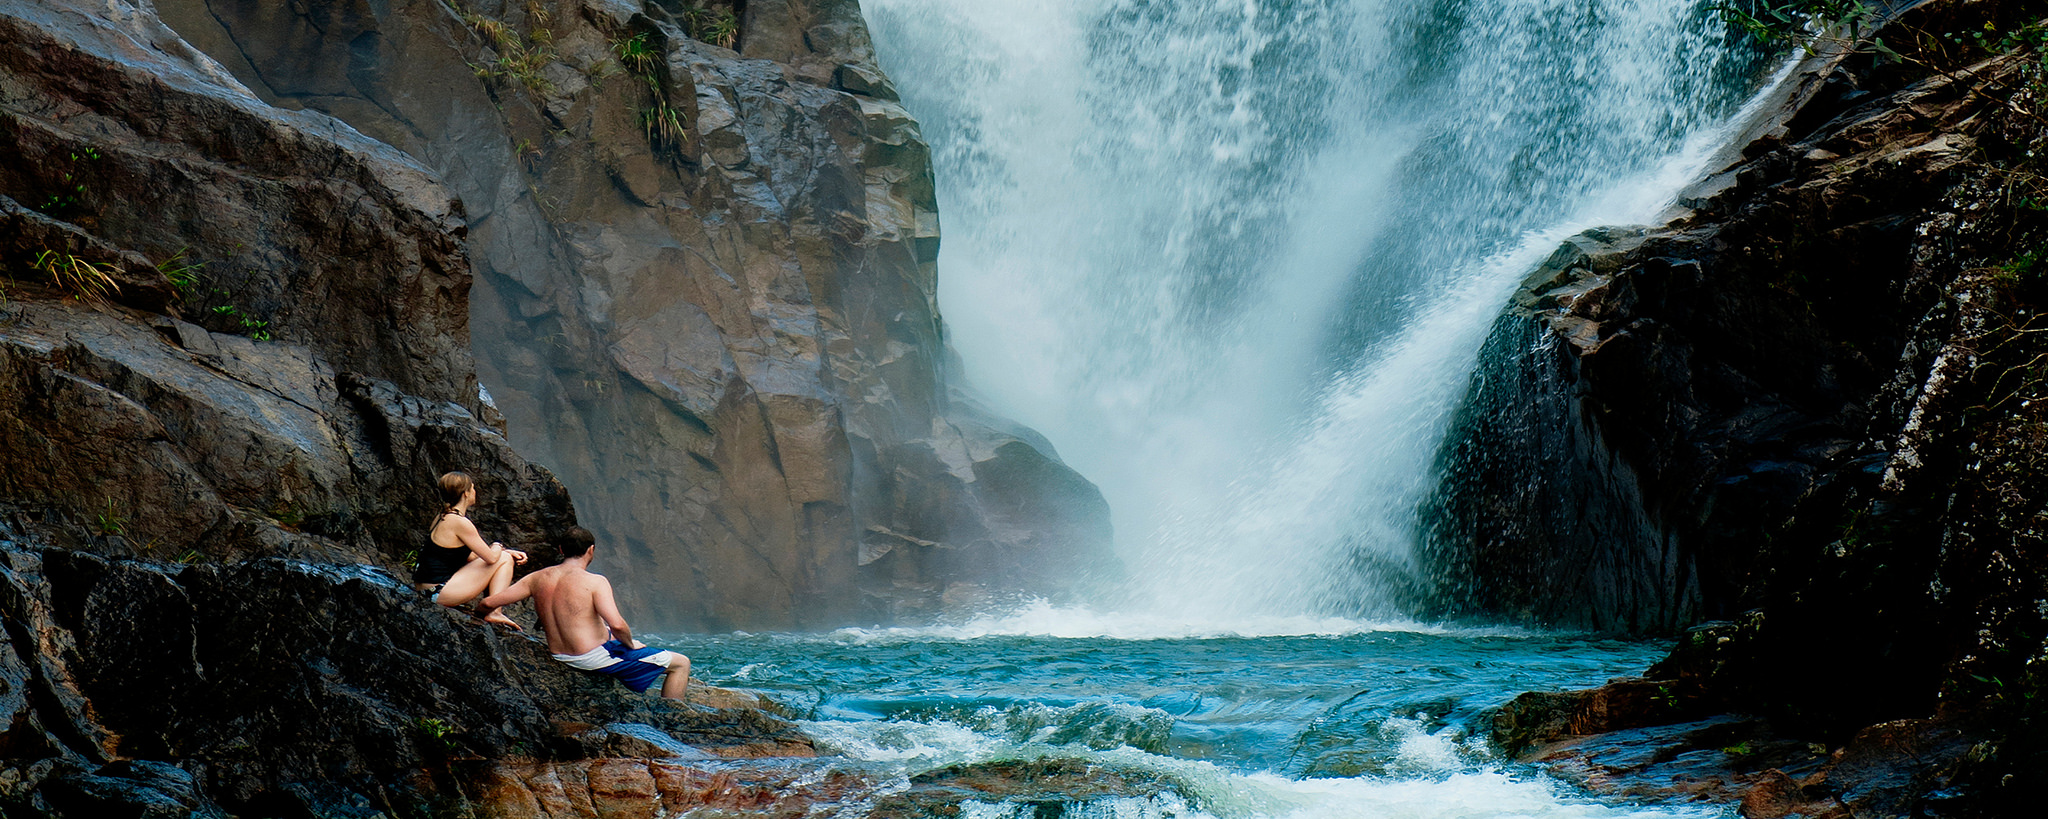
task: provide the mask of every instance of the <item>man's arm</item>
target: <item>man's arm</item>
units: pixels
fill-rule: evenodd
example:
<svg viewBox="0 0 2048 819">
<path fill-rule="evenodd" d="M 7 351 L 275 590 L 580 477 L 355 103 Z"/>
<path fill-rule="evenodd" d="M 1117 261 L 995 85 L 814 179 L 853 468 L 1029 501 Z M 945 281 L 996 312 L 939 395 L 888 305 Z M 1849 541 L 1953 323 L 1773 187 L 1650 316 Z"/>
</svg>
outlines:
<svg viewBox="0 0 2048 819">
<path fill-rule="evenodd" d="M 594 575 L 593 602 L 595 611 L 611 632 L 612 638 L 631 648 L 640 648 L 644 646 L 633 639 L 630 628 L 617 608 L 612 589 L 607 579 L 599 575 Z"/>
<path fill-rule="evenodd" d="M 478 615 L 487 616 L 500 608 L 530 598 L 532 591 L 530 581 L 535 575 L 529 574 L 501 592 L 484 598 L 480 601 Z"/>
</svg>

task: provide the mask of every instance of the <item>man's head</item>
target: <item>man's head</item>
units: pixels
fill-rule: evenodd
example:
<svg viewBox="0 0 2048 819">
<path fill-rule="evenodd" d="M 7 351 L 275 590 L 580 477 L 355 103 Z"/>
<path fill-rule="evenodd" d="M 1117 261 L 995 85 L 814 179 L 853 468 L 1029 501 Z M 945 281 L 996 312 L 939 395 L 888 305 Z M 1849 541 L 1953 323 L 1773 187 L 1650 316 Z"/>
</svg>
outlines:
<svg viewBox="0 0 2048 819">
<path fill-rule="evenodd" d="M 578 526 L 569 528 L 558 541 L 558 547 L 564 559 L 574 559 L 586 556 L 594 545 L 594 536 L 587 530 Z"/>
</svg>

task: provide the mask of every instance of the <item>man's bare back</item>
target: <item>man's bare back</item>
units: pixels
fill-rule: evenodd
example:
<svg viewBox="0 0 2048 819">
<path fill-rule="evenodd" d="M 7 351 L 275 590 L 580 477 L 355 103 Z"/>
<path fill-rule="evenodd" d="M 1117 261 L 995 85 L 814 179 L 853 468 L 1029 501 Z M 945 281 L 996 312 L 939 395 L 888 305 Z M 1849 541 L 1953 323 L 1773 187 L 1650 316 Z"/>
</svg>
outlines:
<svg viewBox="0 0 2048 819">
<path fill-rule="evenodd" d="M 531 596 L 551 652 L 556 659 L 579 669 L 608 673 L 638 691 L 645 691 L 653 677 L 667 674 L 662 686 L 662 697 L 681 700 L 685 695 L 691 661 L 679 653 L 650 649 L 632 637 L 630 628 L 618 610 L 609 580 L 587 570 L 595 553 L 589 533 L 576 527 L 562 549 L 566 558 L 561 564 L 534 572 L 482 602 L 487 613 Z"/>
<path fill-rule="evenodd" d="M 579 566 L 563 564 L 534 572 L 519 582 L 527 584 L 551 652 L 558 654 L 581 654 L 596 648 L 609 639 L 616 638 L 629 645 L 634 645 L 629 628 L 618 613 L 609 580 Z"/>
</svg>

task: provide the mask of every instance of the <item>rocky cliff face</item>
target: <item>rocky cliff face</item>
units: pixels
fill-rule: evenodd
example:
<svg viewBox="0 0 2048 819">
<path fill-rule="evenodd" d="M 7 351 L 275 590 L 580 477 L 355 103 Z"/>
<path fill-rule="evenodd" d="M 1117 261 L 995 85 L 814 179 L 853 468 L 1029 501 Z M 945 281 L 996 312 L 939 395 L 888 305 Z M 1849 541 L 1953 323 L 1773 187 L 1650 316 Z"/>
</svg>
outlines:
<svg viewBox="0 0 2048 819">
<path fill-rule="evenodd" d="M 2041 320 L 2044 169 L 2039 3 L 1954 2 L 1925 5 L 1885 31 L 1900 56 L 1855 55 L 1824 63 L 1791 105 L 1725 169 L 1695 188 L 1670 224 L 1589 232 L 1568 244 L 1528 283 L 1518 312 L 1497 329 L 1498 382 L 1522 385 L 1471 416 L 1464 454 L 1476 460 L 1445 504 L 1476 523 L 1446 527 L 1447 570 L 1470 579 L 1486 608 L 1619 630 L 1667 630 L 1707 616 L 1740 620 L 1696 634 L 1657 674 L 1698 713 L 1728 709 L 1770 716 L 1785 732 L 1835 748 L 1877 722 L 1937 717 L 1939 724 L 1886 728 L 1898 737 L 1942 734 L 1916 761 L 1929 776 L 1877 813 L 1935 810 L 1948 784 L 1983 786 L 1941 810 L 1997 812 L 2039 788 L 2048 585 L 2041 522 L 2048 493 L 2038 467 L 2044 421 Z M 1848 811 L 1855 795 L 1818 779 L 1780 786 L 1773 811 Z"/>
<path fill-rule="evenodd" d="M 551 467 L 573 491 L 625 582 L 626 603 L 668 628 L 794 628 L 913 617 L 1001 592 L 1056 594 L 1107 559 L 1108 517 L 1100 495 L 1034 435 L 973 411 L 949 392 L 942 365 L 944 336 L 933 298 L 939 227 L 927 148 L 875 61 L 857 5 L 850 0 L 758 0 L 733 7 L 739 27 L 729 49 L 690 38 L 706 32 L 691 4 L 611 1 L 342 3 L 300 7 L 225 0 L 167 0 L 156 5 L 170 24 L 274 106 L 327 112 L 433 170 L 465 205 L 477 275 L 471 319 L 479 370 L 518 450 Z"/>
<path fill-rule="evenodd" d="M 810 740 L 758 708 L 681 708 L 634 696 L 554 663 L 538 641 L 499 633 L 425 601 L 403 581 L 405 552 L 416 547 L 435 474 L 457 466 L 473 472 L 489 501 L 476 517 L 486 530 L 541 544 L 575 521 L 566 494 L 548 473 L 520 458 L 490 421 L 466 353 L 468 270 L 461 207 L 414 161 L 323 116 L 280 111 L 262 102 L 140 7 L 53 1 L 0 9 L 0 271 L 0 702 L 0 812 L 15 816 L 422 815 L 470 801 L 453 769 L 485 758 L 568 764 L 597 757 L 810 755 Z"/>
</svg>

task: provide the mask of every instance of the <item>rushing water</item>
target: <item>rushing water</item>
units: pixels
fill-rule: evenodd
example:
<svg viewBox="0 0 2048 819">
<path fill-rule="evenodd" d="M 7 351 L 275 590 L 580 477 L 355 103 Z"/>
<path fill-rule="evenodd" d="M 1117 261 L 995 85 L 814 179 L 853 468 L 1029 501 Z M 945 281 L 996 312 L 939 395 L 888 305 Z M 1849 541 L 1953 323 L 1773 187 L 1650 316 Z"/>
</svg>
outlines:
<svg viewBox="0 0 2048 819">
<path fill-rule="evenodd" d="M 1264 619 L 1239 632 L 1210 632 L 1190 627 L 1042 608 L 947 629 L 850 630 L 818 635 L 730 635 L 657 638 L 656 642 L 691 654 L 699 678 L 714 684 L 760 690 L 809 714 L 804 726 L 825 750 L 906 777 L 956 764 L 1024 759 L 1079 759 L 1162 775 L 1177 785 L 1173 797 L 1070 806 L 1069 814 L 1131 819 L 1172 815 L 1223 819 L 1361 817 L 1524 817 L 1716 816 L 1723 810 L 1693 806 L 1628 806 L 1599 802 L 1492 756 L 1474 720 L 1520 691 L 1584 687 L 1639 670 L 1655 656 L 1657 646 L 1530 633 L 1444 630 L 1334 620 Z M 993 804 L 981 816 L 1017 814 L 1017 805 Z"/>
<path fill-rule="evenodd" d="M 1435 483 L 1434 463 L 1448 419 L 1463 398 L 1485 331 L 1518 280 L 1575 228 L 1649 220 L 1689 178 L 1767 67 L 1698 0 L 866 0 L 880 57 L 933 146 L 944 224 L 939 298 L 968 380 L 1003 410 L 1044 432 L 1073 466 L 1101 486 L 1116 516 L 1119 545 L 1142 585 L 1123 606 L 1153 612 L 1399 616 L 1405 594 L 1427 585 L 1426 568 L 1415 565 L 1418 503 Z"/>
</svg>

